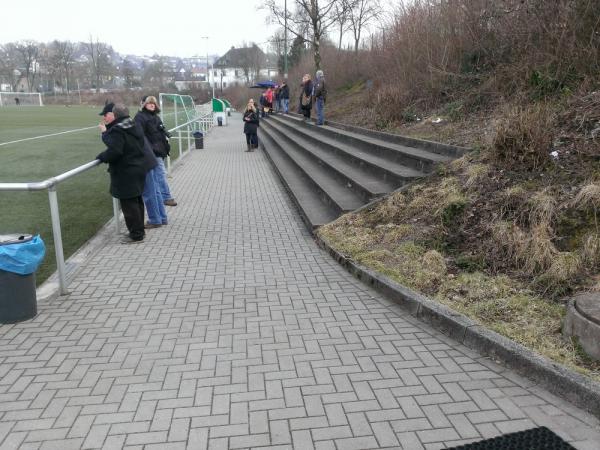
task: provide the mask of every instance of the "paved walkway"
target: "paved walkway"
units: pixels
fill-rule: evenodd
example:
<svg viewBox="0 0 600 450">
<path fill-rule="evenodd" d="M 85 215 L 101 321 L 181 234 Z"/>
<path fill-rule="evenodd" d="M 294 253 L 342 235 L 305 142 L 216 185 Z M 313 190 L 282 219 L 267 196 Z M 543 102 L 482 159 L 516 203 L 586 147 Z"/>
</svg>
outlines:
<svg viewBox="0 0 600 450">
<path fill-rule="evenodd" d="M 600 448 L 600 421 L 414 319 L 345 272 L 313 242 L 262 152 L 245 153 L 239 116 L 234 124 L 211 131 L 203 151 L 194 151 L 177 170 L 171 185 L 181 205 L 169 209 L 170 225 L 149 232 L 145 244 L 124 246 L 114 236 L 91 259 L 71 283 L 72 294 L 41 305 L 38 317 L 26 323 L 0 326 L 0 448 L 30 449 L 115 448 L 178 449 L 294 448 L 299 449 L 439 449 L 544 424 L 580 450 Z"/>
</svg>

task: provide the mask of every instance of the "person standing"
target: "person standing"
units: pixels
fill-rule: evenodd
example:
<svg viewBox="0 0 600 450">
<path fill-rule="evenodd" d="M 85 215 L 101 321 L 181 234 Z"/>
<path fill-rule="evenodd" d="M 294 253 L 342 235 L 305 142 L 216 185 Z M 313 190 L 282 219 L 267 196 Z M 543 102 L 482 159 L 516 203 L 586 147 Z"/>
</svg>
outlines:
<svg viewBox="0 0 600 450">
<path fill-rule="evenodd" d="M 177 206 L 177 203 L 171 194 L 167 179 L 167 175 L 164 160 L 169 155 L 170 147 L 168 140 L 169 135 L 162 122 L 159 116 L 160 110 L 155 96 L 147 96 L 142 99 L 142 106 L 141 110 L 135 117 L 136 124 L 140 127 L 144 135 L 148 140 L 157 158 L 156 177 L 163 200 L 164 205 L 171 206 Z"/>
<path fill-rule="evenodd" d="M 304 116 L 304 120 L 308 122 L 310 120 L 312 105 L 313 87 L 313 83 L 309 74 L 305 74 L 302 79 L 301 87 L 300 106 L 300 110 Z"/>
<path fill-rule="evenodd" d="M 324 74 L 322 70 L 318 70 L 316 73 L 316 82 L 314 87 L 315 109 L 316 107 L 317 120 L 316 125 L 324 125 L 324 110 L 326 99 L 327 92 L 326 87 Z"/>
<path fill-rule="evenodd" d="M 267 113 L 271 113 L 273 109 L 273 99 L 274 95 L 272 87 L 268 87 L 265 93 L 265 97 L 267 110 Z"/>
<path fill-rule="evenodd" d="M 254 100 L 250 99 L 245 109 L 243 114 L 244 128 L 244 132 L 246 136 L 247 152 L 251 152 L 258 147 L 258 139 L 257 132 L 259 125 L 259 115 L 254 104 Z"/>
<path fill-rule="evenodd" d="M 280 113 L 281 111 L 280 105 L 281 107 L 280 96 L 281 88 L 278 84 L 274 89 L 274 95 L 273 108 L 275 113 Z"/>
<path fill-rule="evenodd" d="M 281 104 L 280 109 L 283 113 L 288 114 L 289 110 L 289 86 L 288 86 L 286 81 L 284 80 L 281 85 L 280 90 L 280 102 Z"/>
<path fill-rule="evenodd" d="M 147 169 L 143 150 L 144 140 L 143 136 L 129 115 L 128 109 L 122 104 L 107 103 L 100 114 L 104 118 L 99 127 L 102 133 L 102 140 L 108 148 L 95 158 L 109 165 L 110 183 L 110 192 L 112 196 L 119 199 L 127 228 L 129 232 L 128 237 L 122 240 L 124 244 L 141 242 L 145 237 L 144 224 L 144 205 L 142 197 Z"/>
<path fill-rule="evenodd" d="M 145 229 L 157 228 L 168 224 L 168 218 L 160 189 L 157 169 L 158 165 L 158 160 L 147 138 L 144 137 L 144 152 L 146 159 L 148 171 L 146 175 L 144 190 L 142 194 L 148 220 L 145 225 Z"/>
<path fill-rule="evenodd" d="M 263 92 L 260 97 L 259 101 L 260 109 L 260 113 L 261 117 L 266 117 L 266 112 L 268 111 L 266 95 L 266 92 Z"/>
</svg>

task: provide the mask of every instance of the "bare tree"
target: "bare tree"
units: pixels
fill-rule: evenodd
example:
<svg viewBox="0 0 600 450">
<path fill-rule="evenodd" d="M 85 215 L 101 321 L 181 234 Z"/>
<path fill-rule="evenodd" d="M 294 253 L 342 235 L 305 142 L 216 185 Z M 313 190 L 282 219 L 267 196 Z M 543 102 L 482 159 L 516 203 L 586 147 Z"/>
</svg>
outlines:
<svg viewBox="0 0 600 450">
<path fill-rule="evenodd" d="M 320 4 L 318 0 L 295 0 L 295 14 L 287 13 L 288 30 L 293 34 L 300 37 L 304 31 L 308 30 L 312 45 L 315 66 L 317 70 L 321 68 L 321 58 L 320 51 L 321 41 L 327 31 L 336 20 L 333 10 L 336 5 L 343 5 L 342 0 L 322 0 Z M 273 17 L 280 25 L 284 25 L 286 17 L 286 11 L 273 0 L 266 0 L 264 7 L 268 9 Z"/>
<path fill-rule="evenodd" d="M 378 18 L 381 14 L 382 9 L 379 0 L 343 0 L 349 2 L 348 15 L 349 28 L 353 34 L 354 42 L 354 51 L 358 53 L 358 50 L 362 33 L 367 26 L 374 20 Z"/>
<path fill-rule="evenodd" d="M 21 73 L 18 69 L 20 65 L 19 62 L 19 56 L 16 50 L 16 46 L 13 42 L 0 46 L 0 80 L 11 85 L 11 90 L 15 91 L 20 77 Z"/>
<path fill-rule="evenodd" d="M 86 45 L 86 49 L 90 60 L 90 64 L 92 72 L 92 77 L 95 81 L 96 90 L 100 88 L 102 76 L 110 73 L 111 69 L 110 56 L 111 48 L 106 44 L 98 41 L 98 39 L 94 42 L 93 38 L 90 35 L 90 40 Z"/>
<path fill-rule="evenodd" d="M 131 62 L 127 59 L 124 59 L 120 68 L 120 72 L 123 77 L 125 81 L 125 85 L 130 88 L 133 86 L 135 79 L 135 69 Z"/>
<path fill-rule="evenodd" d="M 262 50 L 253 42 L 249 47 L 244 41 L 241 48 L 237 49 L 239 52 L 237 62 L 242 70 L 248 84 L 256 80 L 261 70 L 264 66 L 266 62 L 265 56 Z"/>
<path fill-rule="evenodd" d="M 348 18 L 349 10 L 353 7 L 353 3 L 357 0 L 341 0 L 340 2 L 335 4 L 333 10 L 333 14 L 335 18 L 335 24 L 338 28 L 338 50 L 341 50 L 343 37 L 344 33 L 348 30 Z"/>
<path fill-rule="evenodd" d="M 284 73 L 284 64 L 283 62 L 285 49 L 284 46 L 284 33 L 283 29 L 279 29 L 270 37 L 269 42 L 271 43 L 270 47 L 271 53 L 275 54 L 277 58 L 277 63 L 279 73 Z"/>
<path fill-rule="evenodd" d="M 165 78 L 171 73 L 171 69 L 165 56 L 153 55 L 154 62 L 146 66 L 144 70 L 144 78 L 145 82 L 152 84 L 154 86 L 161 87 L 165 85 Z"/>
<path fill-rule="evenodd" d="M 250 72 L 253 79 L 255 80 L 258 78 L 260 71 L 266 64 L 266 59 L 264 54 L 262 50 L 254 43 L 250 49 L 248 54 L 250 61 Z"/>
<path fill-rule="evenodd" d="M 15 49 L 20 59 L 21 68 L 23 69 L 27 81 L 29 93 L 34 87 L 37 74 L 39 67 L 38 60 L 40 49 L 38 42 L 27 40 L 16 43 Z"/>
<path fill-rule="evenodd" d="M 70 88 L 70 75 L 71 69 L 74 63 L 75 47 L 70 41 L 61 41 L 55 40 L 52 44 L 53 51 L 57 63 L 60 68 L 61 80 L 61 85 L 64 76 L 65 86 L 68 95 Z"/>
</svg>

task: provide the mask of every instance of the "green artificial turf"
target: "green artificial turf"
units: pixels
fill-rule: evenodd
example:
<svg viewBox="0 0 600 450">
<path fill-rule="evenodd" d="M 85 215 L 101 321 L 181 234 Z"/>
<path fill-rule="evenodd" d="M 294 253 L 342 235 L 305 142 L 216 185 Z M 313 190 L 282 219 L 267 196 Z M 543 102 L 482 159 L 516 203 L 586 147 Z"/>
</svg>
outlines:
<svg viewBox="0 0 600 450">
<path fill-rule="evenodd" d="M 81 128 L 95 127 L 87 130 L 0 146 L 0 182 L 31 182 L 42 181 L 91 161 L 105 148 L 101 142 L 99 130 L 95 125 L 99 124 L 98 108 L 85 106 L 47 106 L 41 107 L 0 108 L 0 143 Z M 112 216 L 112 200 L 108 192 L 109 180 L 105 165 L 101 165 L 60 184 L 57 189 L 65 257 L 69 256 L 94 235 Z M 47 191 L 27 192 L 0 192 L 0 234 L 19 233 L 40 234 L 46 245 L 46 256 L 36 275 L 38 285 L 56 270 L 56 265 Z"/>
</svg>

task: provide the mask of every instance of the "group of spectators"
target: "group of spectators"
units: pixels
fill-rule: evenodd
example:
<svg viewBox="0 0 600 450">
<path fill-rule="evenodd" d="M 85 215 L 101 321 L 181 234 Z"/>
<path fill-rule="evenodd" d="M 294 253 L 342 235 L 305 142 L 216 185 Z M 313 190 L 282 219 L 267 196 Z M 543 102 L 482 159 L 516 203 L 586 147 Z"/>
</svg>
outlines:
<svg viewBox="0 0 600 450">
<path fill-rule="evenodd" d="M 243 114 L 244 128 L 244 133 L 246 136 L 247 152 L 251 152 L 258 147 L 258 138 L 259 116 L 265 117 L 271 112 L 288 114 L 289 110 L 289 88 L 285 79 L 280 85 L 276 85 L 274 88 L 268 87 L 261 95 L 259 102 L 259 109 L 255 104 L 254 99 L 250 99 L 247 104 Z M 300 87 L 300 92 L 298 108 L 298 112 L 304 116 L 304 120 L 310 122 L 311 112 L 314 104 L 317 116 L 316 125 L 320 126 L 324 124 L 324 110 L 327 93 L 324 74 L 322 70 L 317 70 L 314 83 L 309 74 L 304 74 Z"/>
<path fill-rule="evenodd" d="M 289 87 L 284 79 L 280 84 L 273 87 L 269 87 L 262 93 L 259 101 L 261 109 L 261 116 L 264 117 L 271 112 L 288 114 L 289 110 Z"/>
<path fill-rule="evenodd" d="M 142 99 L 141 108 L 133 120 L 130 116 L 128 108 L 123 104 L 107 103 L 99 114 L 104 118 L 99 126 L 102 133 L 102 140 L 107 148 L 95 158 L 109 165 L 108 171 L 110 175 L 110 194 L 119 200 L 129 234 L 120 242 L 125 244 L 142 242 L 145 236 L 145 229 L 157 228 L 169 224 L 165 206 L 174 206 L 178 204 L 170 193 L 164 162 L 170 151 L 169 134 L 159 116 L 160 110 L 156 98 L 152 96 L 147 96 Z M 145 213 L 149 217 L 145 223 Z"/>
</svg>

